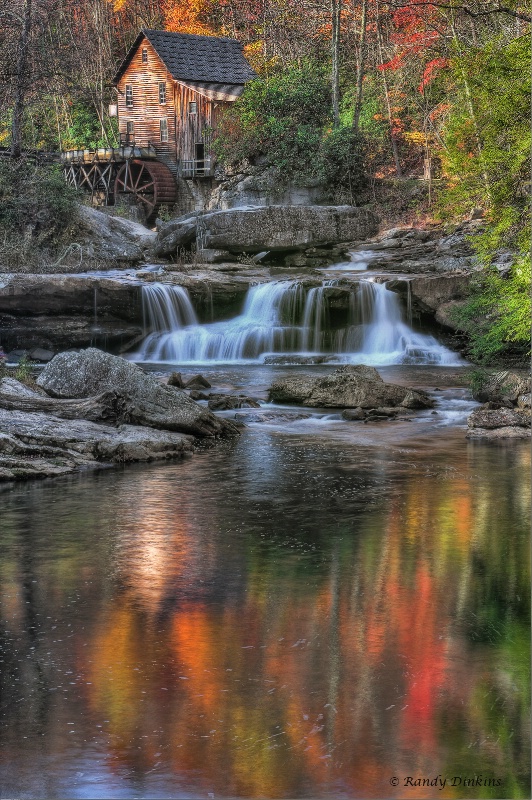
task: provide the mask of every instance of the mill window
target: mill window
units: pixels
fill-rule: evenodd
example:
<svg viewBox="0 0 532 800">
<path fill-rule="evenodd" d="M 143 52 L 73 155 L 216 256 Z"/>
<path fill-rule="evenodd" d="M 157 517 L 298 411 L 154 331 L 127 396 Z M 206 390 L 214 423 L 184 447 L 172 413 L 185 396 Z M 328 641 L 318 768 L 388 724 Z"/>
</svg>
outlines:
<svg viewBox="0 0 532 800">
<path fill-rule="evenodd" d="M 160 120 L 160 138 L 161 142 L 167 142 L 169 141 L 168 134 L 168 122 L 166 118 L 164 118 Z"/>
<path fill-rule="evenodd" d="M 166 104 L 166 83 L 164 82 L 160 82 L 159 85 L 159 103 L 162 104 Z"/>
<path fill-rule="evenodd" d="M 130 108 L 133 107 L 133 94 L 132 85 L 126 85 L 125 88 L 125 101 L 126 107 Z"/>
<path fill-rule="evenodd" d="M 134 122 L 132 121 L 127 121 L 126 124 L 126 131 L 128 138 L 134 135 Z"/>
<path fill-rule="evenodd" d="M 147 48 L 143 48 L 142 51 L 142 62 L 143 64 L 147 64 L 148 62 L 148 52 Z"/>
<path fill-rule="evenodd" d="M 192 101 L 190 102 L 189 103 L 189 114 L 196 114 L 197 112 L 197 103 L 196 101 Z"/>
</svg>

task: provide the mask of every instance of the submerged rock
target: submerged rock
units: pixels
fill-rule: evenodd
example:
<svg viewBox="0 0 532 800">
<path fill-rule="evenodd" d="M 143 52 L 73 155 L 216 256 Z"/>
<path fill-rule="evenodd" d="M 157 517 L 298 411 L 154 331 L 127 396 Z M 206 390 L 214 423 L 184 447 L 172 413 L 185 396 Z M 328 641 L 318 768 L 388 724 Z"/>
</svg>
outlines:
<svg viewBox="0 0 532 800">
<path fill-rule="evenodd" d="M 323 407 L 371 409 L 400 406 L 404 408 L 431 408 L 434 404 L 433 400 L 424 392 L 384 382 L 375 368 L 362 365 L 345 365 L 336 370 L 329 376 L 317 378 L 305 377 L 287 379 L 273 384 L 269 390 L 269 399 L 277 402 L 298 403 L 311 407 Z"/>
<path fill-rule="evenodd" d="M 358 407 L 353 409 L 345 409 L 342 413 L 342 418 L 347 421 L 363 421 L 366 417 L 366 412 L 362 408 Z"/>
<path fill-rule="evenodd" d="M 57 355 L 43 370 L 37 382 L 50 396 L 60 398 L 76 398 L 89 397 L 108 390 L 115 390 L 126 396 L 129 402 L 130 421 L 140 425 L 188 433 L 199 436 L 222 436 L 236 434 L 236 428 L 231 422 L 217 417 L 209 411 L 199 406 L 182 391 L 158 383 L 156 379 L 145 373 L 137 366 L 120 357 L 111 355 L 95 348 L 76 352 L 67 352 Z"/>
<path fill-rule="evenodd" d="M 232 395 L 228 394 L 224 395 L 220 394 L 210 394 L 208 402 L 208 407 L 212 410 L 230 410 L 244 408 L 260 408 L 260 403 L 253 398 L 242 395 Z"/>
</svg>

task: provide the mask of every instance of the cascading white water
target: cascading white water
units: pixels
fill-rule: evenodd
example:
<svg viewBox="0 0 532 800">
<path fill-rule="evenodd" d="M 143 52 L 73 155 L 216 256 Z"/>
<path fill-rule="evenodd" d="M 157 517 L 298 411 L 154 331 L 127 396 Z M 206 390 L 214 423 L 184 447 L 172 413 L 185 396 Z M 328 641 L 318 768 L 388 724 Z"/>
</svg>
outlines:
<svg viewBox="0 0 532 800">
<path fill-rule="evenodd" d="M 403 320 L 398 295 L 380 284 L 364 279 L 353 286 L 350 298 L 347 326 L 330 330 L 327 290 L 335 282 L 324 282 L 322 286 L 307 289 L 298 281 L 275 281 L 249 288 L 242 314 L 230 320 L 205 324 L 199 324 L 187 290 L 181 287 L 159 284 L 145 285 L 142 290 L 146 337 L 135 359 L 141 361 L 187 363 L 258 361 L 266 354 L 337 354 L 340 360 L 375 365 L 407 363 L 452 365 L 460 363 L 460 359 L 431 336 L 414 332 Z"/>
</svg>

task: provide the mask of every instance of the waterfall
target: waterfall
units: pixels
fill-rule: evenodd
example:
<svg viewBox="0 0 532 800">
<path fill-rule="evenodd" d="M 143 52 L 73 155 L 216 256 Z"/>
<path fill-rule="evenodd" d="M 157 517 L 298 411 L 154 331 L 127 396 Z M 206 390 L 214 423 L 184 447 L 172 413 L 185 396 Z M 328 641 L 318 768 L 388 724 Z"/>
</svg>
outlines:
<svg viewBox="0 0 532 800">
<path fill-rule="evenodd" d="M 249 287 L 241 314 L 229 320 L 204 324 L 199 323 L 187 291 L 184 287 L 153 283 L 142 287 L 144 326 L 147 335 L 140 350 L 133 358 L 140 361 L 187 363 L 260 361 L 265 354 L 314 354 L 331 353 L 339 356 L 339 360 L 376 365 L 408 363 L 452 365 L 460 363 L 459 358 L 429 335 L 417 333 L 404 321 L 398 295 L 381 284 L 363 279 L 353 285 L 346 314 L 347 324 L 334 330 L 330 323 L 330 307 L 327 291 L 336 281 L 324 281 L 321 286 L 307 289 L 297 280 L 280 280 Z"/>
</svg>

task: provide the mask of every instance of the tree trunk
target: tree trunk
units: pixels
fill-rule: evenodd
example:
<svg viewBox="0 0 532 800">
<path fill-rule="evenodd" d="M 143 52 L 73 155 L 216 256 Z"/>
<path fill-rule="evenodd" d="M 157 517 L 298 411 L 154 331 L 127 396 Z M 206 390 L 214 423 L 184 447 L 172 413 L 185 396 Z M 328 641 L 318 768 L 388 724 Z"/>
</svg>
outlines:
<svg viewBox="0 0 532 800">
<path fill-rule="evenodd" d="M 360 116 L 362 101 L 362 97 L 364 70 L 365 63 L 364 63 L 367 14 L 367 0 L 362 0 L 362 8 L 361 25 L 359 41 L 356 88 L 355 103 L 354 109 L 353 126 L 354 131 L 358 133 Z"/>
<path fill-rule="evenodd" d="M 382 70 L 383 83 L 389 126 L 389 132 L 393 157 L 396 169 L 397 177 L 402 177 L 402 172 L 401 168 L 397 143 L 393 129 L 393 121 L 391 105 L 388 84 L 384 70 Z M 380 26 L 380 20 L 378 15 L 379 11 L 377 5 L 377 40 L 380 65 L 384 64 L 382 45 L 382 34 Z"/>
<path fill-rule="evenodd" d="M 26 93 L 28 82 L 28 59 L 32 22 L 32 0 L 25 0 L 24 17 L 18 47 L 17 62 L 15 78 L 15 98 L 11 131 L 11 153 L 12 157 L 16 158 L 20 157 L 22 148 L 22 126 Z"/>
<path fill-rule="evenodd" d="M 331 78 L 332 86 L 332 99 L 333 121 L 334 127 L 338 127 L 340 123 L 340 116 L 339 107 L 340 103 L 339 90 L 339 53 L 340 31 L 340 18 L 341 4 L 342 0 L 331 0 L 332 38 L 331 44 L 332 50 L 332 74 Z"/>
<path fill-rule="evenodd" d="M 37 397 L 20 396 L 13 394 L 0 394 L 0 408 L 12 411 L 49 413 L 62 419 L 82 419 L 97 422 L 119 423 L 130 421 L 130 410 L 128 400 L 115 391 L 108 391 L 96 396 L 79 399 L 58 399 L 46 397 Z"/>
</svg>

